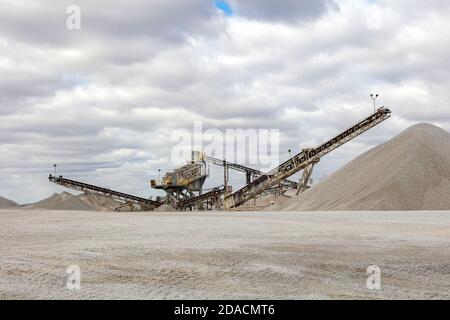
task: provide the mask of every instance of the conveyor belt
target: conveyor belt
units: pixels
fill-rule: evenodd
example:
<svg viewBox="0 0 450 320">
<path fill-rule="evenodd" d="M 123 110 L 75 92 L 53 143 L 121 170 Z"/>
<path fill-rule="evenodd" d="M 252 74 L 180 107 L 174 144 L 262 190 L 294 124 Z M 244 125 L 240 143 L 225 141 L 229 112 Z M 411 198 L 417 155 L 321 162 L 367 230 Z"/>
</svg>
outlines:
<svg viewBox="0 0 450 320">
<path fill-rule="evenodd" d="M 263 174 L 261 171 L 248 167 L 238 164 L 230 162 L 225 160 L 221 160 L 210 156 L 205 156 L 204 160 L 205 160 L 215 165 L 224 166 L 226 165 L 228 167 L 235 170 L 247 173 L 258 174 Z"/>
<path fill-rule="evenodd" d="M 257 178 L 263 175 L 265 175 L 265 173 L 259 170 L 242 165 L 230 162 L 225 160 L 221 160 L 210 156 L 205 156 L 205 160 L 215 165 L 222 166 L 227 166 L 228 168 L 243 172 L 244 172 L 248 175 L 252 175 L 253 177 Z M 284 180 L 283 182 L 282 180 L 282 185 L 293 189 L 297 189 L 298 185 L 298 183 L 290 180 Z"/>
<path fill-rule="evenodd" d="M 127 194 L 121 192 L 108 189 L 92 185 L 77 181 L 64 178 L 62 176 L 56 177 L 49 175 L 49 181 L 63 186 L 69 188 L 76 190 L 86 192 L 84 191 L 94 192 L 106 196 L 118 199 L 125 202 L 130 201 L 146 205 L 146 206 L 155 208 L 160 206 L 163 203 L 147 199 Z"/>
<path fill-rule="evenodd" d="M 330 139 L 322 143 L 318 147 L 304 150 L 280 165 L 268 173 L 262 176 L 233 193 L 227 196 L 224 200 L 225 208 L 231 208 L 236 207 L 255 197 L 269 188 L 277 184 L 316 161 L 333 150 L 390 117 L 391 111 L 387 108 L 381 107 L 372 114 Z"/>
</svg>

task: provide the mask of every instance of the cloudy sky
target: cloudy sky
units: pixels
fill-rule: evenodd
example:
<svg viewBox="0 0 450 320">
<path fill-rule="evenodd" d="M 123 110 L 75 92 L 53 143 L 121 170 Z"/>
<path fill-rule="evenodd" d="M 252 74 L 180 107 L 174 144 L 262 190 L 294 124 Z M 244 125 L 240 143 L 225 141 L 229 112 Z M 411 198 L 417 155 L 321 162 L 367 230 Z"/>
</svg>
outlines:
<svg viewBox="0 0 450 320">
<path fill-rule="evenodd" d="M 370 92 L 380 93 L 379 104 L 388 106 L 393 112 L 392 118 L 322 159 L 315 172 L 316 179 L 323 178 L 359 154 L 388 139 L 414 123 L 431 122 L 450 131 L 450 0 L 277 0 L 216 1 L 206 0 L 97 1 L 79 0 L 64 1 L 0 0 L 0 195 L 22 203 L 40 199 L 63 189 L 46 181 L 54 163 L 58 163 L 58 174 L 143 196 L 152 194 L 147 182 L 158 175 L 158 169 L 165 171 L 172 168 L 171 151 L 176 143 L 171 138 L 172 131 L 181 128 L 192 130 L 194 121 L 202 121 L 204 128 L 280 129 L 280 159 L 286 158 L 288 149 L 297 150 L 301 147 L 313 146 L 340 131 L 371 112 Z M 66 26 L 68 6 L 73 4 L 81 8 L 81 30 L 69 30 Z M 221 169 L 212 170 L 211 185 L 220 180 Z M 241 176 L 232 176 L 236 188 L 245 179 Z"/>
</svg>

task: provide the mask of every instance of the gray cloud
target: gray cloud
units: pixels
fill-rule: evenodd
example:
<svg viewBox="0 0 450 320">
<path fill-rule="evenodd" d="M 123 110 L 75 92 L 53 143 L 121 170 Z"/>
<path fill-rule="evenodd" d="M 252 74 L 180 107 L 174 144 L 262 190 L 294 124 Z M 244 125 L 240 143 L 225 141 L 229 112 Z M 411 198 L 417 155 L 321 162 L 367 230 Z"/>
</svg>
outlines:
<svg viewBox="0 0 450 320">
<path fill-rule="evenodd" d="M 137 0 L 123 1 L 114 1 L 102 0 L 94 2 L 86 0 L 73 1 L 63 0 L 51 3 L 41 2 L 12 1 L 2 2 L 2 9 L 0 13 L 0 27 L 3 33 L 17 40 L 41 46 L 55 46 L 73 45 L 93 37 L 97 40 L 106 40 L 111 37 L 118 39 L 146 39 L 150 41 L 155 38 L 161 41 L 182 41 L 186 35 L 198 32 L 209 33 L 211 19 L 215 16 L 214 7 L 202 0 L 171 1 L 165 0 L 141 1 Z M 75 33 L 65 28 L 67 19 L 66 8 L 74 4 L 80 7 L 82 20 L 82 31 Z"/>
<path fill-rule="evenodd" d="M 383 1 L 369 2 L 337 1 L 340 10 L 330 9 L 325 2 L 253 2 L 230 2 L 235 12 L 234 17 L 226 17 L 209 2 L 199 1 L 103 2 L 78 1 L 82 11 L 82 30 L 69 32 L 65 27 L 65 1 L 54 5 L 39 1 L 30 8 L 19 1 L 0 4 L 0 134 L 0 195 L 24 202 L 36 200 L 61 189 L 46 182 L 54 162 L 58 163 L 59 172 L 72 177 L 144 196 L 150 193 L 148 180 L 157 175 L 157 169 L 171 170 L 170 152 L 176 142 L 171 140 L 171 132 L 180 128 L 192 130 L 194 121 L 201 120 L 205 129 L 214 128 L 224 131 L 230 128 L 275 128 L 281 131 L 280 158 L 286 159 L 288 149 L 297 150 L 301 147 L 312 146 L 335 134 L 371 111 L 370 91 L 381 93 L 379 104 L 387 104 L 395 112 L 390 120 L 324 158 L 315 172 L 315 178 L 324 176 L 367 149 L 388 139 L 415 122 L 431 122 L 450 130 L 448 63 L 450 10 L 447 1 Z M 207 182 L 220 184 L 220 174 Z M 245 180 L 235 176 L 235 189 Z"/>
<path fill-rule="evenodd" d="M 301 20 L 308 20 L 316 18 L 323 14 L 328 8 L 336 8 L 336 4 L 331 0 L 318 0 L 314 1 L 302 0 L 282 0 L 278 1 L 262 0 L 245 0 L 247 1 L 232 0 L 230 2 L 235 13 L 253 19 L 281 22 L 297 22 Z"/>
</svg>

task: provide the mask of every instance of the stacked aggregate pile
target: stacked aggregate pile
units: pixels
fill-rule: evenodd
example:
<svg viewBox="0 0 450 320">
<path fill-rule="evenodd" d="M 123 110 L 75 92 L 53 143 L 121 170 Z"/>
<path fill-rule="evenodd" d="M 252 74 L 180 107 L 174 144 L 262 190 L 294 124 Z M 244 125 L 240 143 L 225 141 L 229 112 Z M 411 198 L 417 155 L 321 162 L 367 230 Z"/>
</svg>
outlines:
<svg viewBox="0 0 450 320">
<path fill-rule="evenodd" d="M 51 196 L 47 198 L 32 204 L 25 206 L 26 208 L 37 209 L 63 210 L 95 210 L 88 204 L 76 196 L 71 194 L 67 192 L 61 192 L 60 194 L 56 193 Z"/>
<path fill-rule="evenodd" d="M 113 211 L 121 205 L 122 204 L 109 197 L 103 196 L 98 194 L 86 192 L 77 196 L 79 199 L 92 208 L 92 210 L 101 211 Z"/>
<path fill-rule="evenodd" d="M 389 141 L 368 151 L 355 159 L 326 179 L 297 197 L 278 202 L 268 210 L 303 210 L 408 210 L 450 210 L 450 134 L 446 131 L 430 124 L 417 124 L 407 129 Z"/>
<path fill-rule="evenodd" d="M 0 196 L 0 209 L 5 208 L 11 208 L 16 207 L 19 205 L 13 201 Z"/>
<path fill-rule="evenodd" d="M 67 192 L 63 192 L 61 193 L 56 193 L 49 197 L 38 202 L 24 206 L 25 208 L 36 209 L 65 210 L 80 210 L 103 211 L 112 211 L 120 205 L 120 203 L 108 197 L 103 196 L 96 194 L 89 193 L 85 193 L 78 195 L 73 195 Z"/>
</svg>

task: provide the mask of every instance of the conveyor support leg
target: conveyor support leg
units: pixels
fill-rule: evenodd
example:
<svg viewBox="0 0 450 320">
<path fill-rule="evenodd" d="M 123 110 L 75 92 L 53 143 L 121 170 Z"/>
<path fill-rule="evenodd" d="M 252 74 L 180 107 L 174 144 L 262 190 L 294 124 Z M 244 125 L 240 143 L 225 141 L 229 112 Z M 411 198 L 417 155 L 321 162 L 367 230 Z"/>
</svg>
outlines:
<svg viewBox="0 0 450 320">
<path fill-rule="evenodd" d="M 311 177 L 314 166 L 319 162 L 319 159 L 313 161 L 309 164 L 303 169 L 302 176 L 300 177 L 297 190 L 296 195 L 303 192 L 309 188 L 308 185 L 309 182 Z"/>
</svg>

